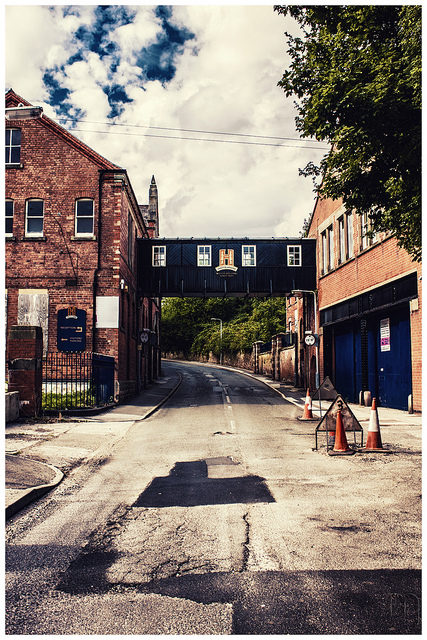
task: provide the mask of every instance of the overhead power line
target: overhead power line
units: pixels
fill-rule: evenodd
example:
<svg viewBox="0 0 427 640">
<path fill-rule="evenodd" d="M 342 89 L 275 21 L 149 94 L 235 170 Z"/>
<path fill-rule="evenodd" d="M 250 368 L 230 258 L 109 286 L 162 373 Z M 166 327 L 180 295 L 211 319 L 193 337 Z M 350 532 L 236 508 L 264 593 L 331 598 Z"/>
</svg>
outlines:
<svg viewBox="0 0 427 640">
<path fill-rule="evenodd" d="M 236 136 L 241 137 L 264 139 L 270 139 L 305 142 L 305 141 L 314 143 L 323 144 L 313 139 L 304 139 L 293 137 L 272 136 L 266 135 L 260 135 L 241 133 L 223 132 L 204 130 L 198 130 L 181 128 L 163 127 L 147 125 L 129 124 L 124 123 L 91 121 L 89 120 L 65 117 L 61 117 L 58 121 L 67 121 L 91 124 L 113 126 L 151 129 L 171 131 L 179 131 L 189 133 L 199 133 L 211 135 Z"/>
<path fill-rule="evenodd" d="M 303 150 L 307 149 L 324 150 L 329 150 L 329 147 L 309 146 L 293 145 L 281 143 L 266 143 L 246 141 L 225 140 L 208 138 L 202 138 L 179 136 L 172 136 L 152 134 L 135 133 L 125 132 L 104 131 L 84 129 L 76 129 L 71 130 L 76 132 L 91 133 L 110 135 L 114 135 L 156 138 L 178 140 L 187 140 L 220 143 L 228 144 L 264 146 L 291 148 L 295 148 Z"/>
</svg>

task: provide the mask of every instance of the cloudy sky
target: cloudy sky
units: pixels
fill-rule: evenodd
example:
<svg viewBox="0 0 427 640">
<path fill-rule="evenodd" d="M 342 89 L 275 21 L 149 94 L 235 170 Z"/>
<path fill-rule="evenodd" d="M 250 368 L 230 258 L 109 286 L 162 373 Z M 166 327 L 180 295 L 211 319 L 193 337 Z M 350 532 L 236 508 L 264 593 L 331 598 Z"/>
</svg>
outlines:
<svg viewBox="0 0 427 640">
<path fill-rule="evenodd" d="M 12 5 L 6 7 L 6 85 L 33 104 L 42 105 L 46 113 L 111 161 L 126 168 L 139 202 L 148 203 L 148 189 L 153 173 L 158 184 L 160 207 L 160 235 L 173 236 L 298 236 L 305 218 L 311 213 L 314 202 L 313 186 L 309 178 L 299 177 L 298 170 L 310 161 L 318 162 L 325 152 L 326 146 L 299 140 L 295 130 L 293 100 L 286 98 L 277 84 L 288 61 L 284 31 L 296 28 L 273 11 L 272 5 L 90 5 Z"/>
</svg>

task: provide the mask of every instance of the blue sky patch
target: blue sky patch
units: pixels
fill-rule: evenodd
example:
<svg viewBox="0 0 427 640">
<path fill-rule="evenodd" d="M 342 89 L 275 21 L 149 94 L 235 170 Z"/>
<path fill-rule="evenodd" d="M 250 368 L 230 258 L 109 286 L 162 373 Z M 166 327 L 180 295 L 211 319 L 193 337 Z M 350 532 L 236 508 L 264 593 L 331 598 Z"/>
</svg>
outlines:
<svg viewBox="0 0 427 640">
<path fill-rule="evenodd" d="M 149 80 L 158 80 L 163 83 L 171 81 L 175 75 L 176 71 L 176 57 L 184 52 L 184 46 L 187 41 L 195 38 L 195 34 L 184 27 L 178 27 L 170 22 L 173 15 L 173 11 L 172 7 L 166 6 L 158 6 L 155 10 L 155 14 L 161 21 L 162 30 L 157 36 L 157 42 L 143 48 L 137 58 L 137 65 L 141 68 L 142 72 L 143 78 Z"/>
<path fill-rule="evenodd" d="M 117 84 L 113 85 L 108 87 L 103 88 L 105 94 L 107 95 L 109 104 L 111 108 L 111 111 L 108 117 L 113 118 L 119 116 L 123 112 L 124 108 L 124 104 L 132 101 L 127 95 L 124 87 Z"/>
<path fill-rule="evenodd" d="M 61 86 L 55 78 L 52 71 L 46 71 L 43 76 L 43 82 L 49 94 L 49 98 L 48 103 L 55 107 L 56 112 L 60 115 L 72 118 L 79 118 L 85 116 L 82 110 L 76 108 L 69 100 L 70 93 L 68 89 Z M 63 71 L 63 69 L 56 68 L 53 72 Z"/>
<path fill-rule="evenodd" d="M 96 53 L 102 58 L 107 55 L 111 55 L 117 48 L 115 44 L 108 40 L 108 36 L 109 32 L 121 26 L 131 23 L 135 16 L 135 11 L 125 6 L 98 6 L 95 10 L 95 22 L 89 26 L 83 25 L 76 31 L 75 38 L 88 50 Z"/>
</svg>

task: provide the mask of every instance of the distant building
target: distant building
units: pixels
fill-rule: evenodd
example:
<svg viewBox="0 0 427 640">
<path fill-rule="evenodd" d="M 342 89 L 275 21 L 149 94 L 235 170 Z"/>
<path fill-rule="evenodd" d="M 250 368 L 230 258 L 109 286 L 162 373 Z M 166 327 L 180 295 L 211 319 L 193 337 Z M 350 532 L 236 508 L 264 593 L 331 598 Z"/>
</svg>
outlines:
<svg viewBox="0 0 427 640">
<path fill-rule="evenodd" d="M 372 234 L 368 217 L 346 210 L 342 202 L 318 198 L 309 224 L 308 237 L 317 239 L 317 303 L 319 343 L 319 366 L 320 380 L 329 375 L 339 393 L 352 402 L 369 401 L 369 397 L 376 397 L 380 406 L 408 409 L 421 410 L 422 403 L 421 380 L 422 272 L 420 263 L 413 262 L 405 250 L 398 248 L 396 239 L 389 234 Z M 305 345 L 306 331 L 315 331 L 314 312 L 314 295 L 304 293 L 304 298 L 289 298 L 288 303 L 288 331 L 298 334 L 298 364 L 295 372 L 297 384 L 315 388 L 316 347 Z"/>
<path fill-rule="evenodd" d="M 90 351 L 112 356 L 115 360 L 116 399 L 135 393 L 150 379 L 157 376 L 159 369 L 159 300 L 138 297 L 136 277 L 136 238 L 153 237 L 158 233 L 158 212 L 157 187 L 153 176 L 150 187 L 148 207 L 138 204 L 126 170 L 108 161 L 52 120 L 44 115 L 41 107 L 35 107 L 9 89 L 6 95 L 6 259 L 7 325 L 40 325 L 43 330 L 44 354 L 60 351 Z M 73 344 L 61 328 L 61 317 L 80 317 L 82 329 Z M 151 338 L 141 345 L 140 334 L 144 329 Z"/>
</svg>

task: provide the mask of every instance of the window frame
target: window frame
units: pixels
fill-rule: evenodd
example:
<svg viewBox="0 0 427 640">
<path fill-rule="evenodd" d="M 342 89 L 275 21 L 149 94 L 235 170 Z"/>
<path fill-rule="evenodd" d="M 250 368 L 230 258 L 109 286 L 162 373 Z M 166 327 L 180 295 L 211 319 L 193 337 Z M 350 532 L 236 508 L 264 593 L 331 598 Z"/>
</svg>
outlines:
<svg viewBox="0 0 427 640">
<path fill-rule="evenodd" d="M 94 233 L 95 211 L 95 204 L 93 198 L 87 198 L 84 197 L 76 199 L 75 204 L 75 237 L 93 237 Z M 78 202 L 92 202 L 92 216 L 78 216 L 77 214 Z M 79 232 L 77 223 L 79 219 L 87 219 L 92 218 L 92 232 Z"/>
<path fill-rule="evenodd" d="M 302 246 L 303 245 L 300 244 L 296 245 L 288 245 L 287 248 L 287 266 L 290 267 L 301 267 L 302 265 Z M 290 260 L 291 254 L 290 249 L 298 249 L 299 257 L 299 264 L 294 263 L 292 264 L 291 265 Z M 295 261 L 295 252 L 293 255 Z"/>
<path fill-rule="evenodd" d="M 345 226 L 346 222 L 345 216 L 344 214 L 338 218 L 338 264 L 342 264 L 347 259 L 346 242 L 346 230 Z"/>
<path fill-rule="evenodd" d="M 12 127 L 6 127 L 5 144 L 5 150 L 8 155 L 8 160 L 5 156 L 5 165 L 14 165 L 12 166 L 20 165 L 21 161 L 22 136 L 22 132 L 20 128 Z M 19 148 L 19 157 L 17 162 L 12 162 L 11 158 L 12 154 L 12 150 Z M 19 144 L 12 144 L 13 132 L 19 132 Z M 10 139 L 8 144 L 7 142 L 7 136 L 8 132 Z"/>
<path fill-rule="evenodd" d="M 26 200 L 25 207 L 25 237 L 44 237 L 44 217 L 45 213 L 44 206 L 44 200 L 40 198 L 30 198 Z M 42 202 L 42 216 L 33 216 L 29 217 L 28 212 L 30 202 Z M 36 232 L 28 230 L 28 223 L 30 219 L 40 219 L 41 217 L 42 223 L 42 227 L 41 231 L 36 231 Z"/>
<path fill-rule="evenodd" d="M 212 246 L 210 245 L 197 245 L 197 266 L 200 267 L 211 267 L 212 265 Z M 208 259 L 208 264 L 205 264 L 202 260 L 206 258 L 206 254 Z M 208 253 L 204 252 L 200 253 L 200 249 L 208 249 Z"/>
<path fill-rule="evenodd" d="M 13 231 L 14 211 L 14 200 L 10 198 L 5 198 L 5 236 L 8 237 L 13 237 Z M 11 215 L 8 215 L 7 206 L 9 202 L 11 205 L 12 210 Z M 7 222 L 11 220 L 11 231 L 7 231 Z"/>
<path fill-rule="evenodd" d="M 166 245 L 154 245 L 152 248 L 152 266 L 157 268 L 158 267 L 165 267 L 166 265 Z M 156 254 L 158 256 L 162 256 L 163 253 L 164 262 L 162 263 L 160 262 L 156 263 L 155 258 Z M 161 249 L 164 251 L 160 252 L 156 252 L 156 249 Z"/>
<path fill-rule="evenodd" d="M 347 251 L 346 256 L 348 260 L 354 256 L 354 241 L 353 214 L 351 211 L 345 213 L 345 223 L 346 245 L 346 249 Z"/>
<path fill-rule="evenodd" d="M 328 259 L 328 252 L 327 233 L 326 228 L 325 230 L 321 232 L 321 266 L 322 264 L 321 273 L 322 275 L 328 272 Z"/>
<path fill-rule="evenodd" d="M 361 238 L 360 247 L 361 251 L 366 250 L 378 241 L 377 233 L 375 231 L 371 237 L 370 233 L 372 232 L 372 228 L 373 224 L 368 213 L 365 212 L 360 215 L 360 230 Z"/>
<path fill-rule="evenodd" d="M 130 268 L 133 268 L 134 258 L 134 228 L 133 219 L 129 210 L 128 212 L 128 264 Z"/>
<path fill-rule="evenodd" d="M 256 267 L 257 263 L 256 250 L 256 245 L 242 245 L 242 252 L 241 256 L 242 260 L 242 267 Z M 248 257 L 253 257 L 253 263 L 250 264 L 246 263 L 246 258 Z M 245 253 L 245 249 L 253 249 L 253 252 L 251 251 Z"/>
<path fill-rule="evenodd" d="M 328 236 L 328 271 L 329 271 L 333 270 L 335 261 L 334 233 L 334 229 L 332 224 L 327 228 Z"/>
</svg>

